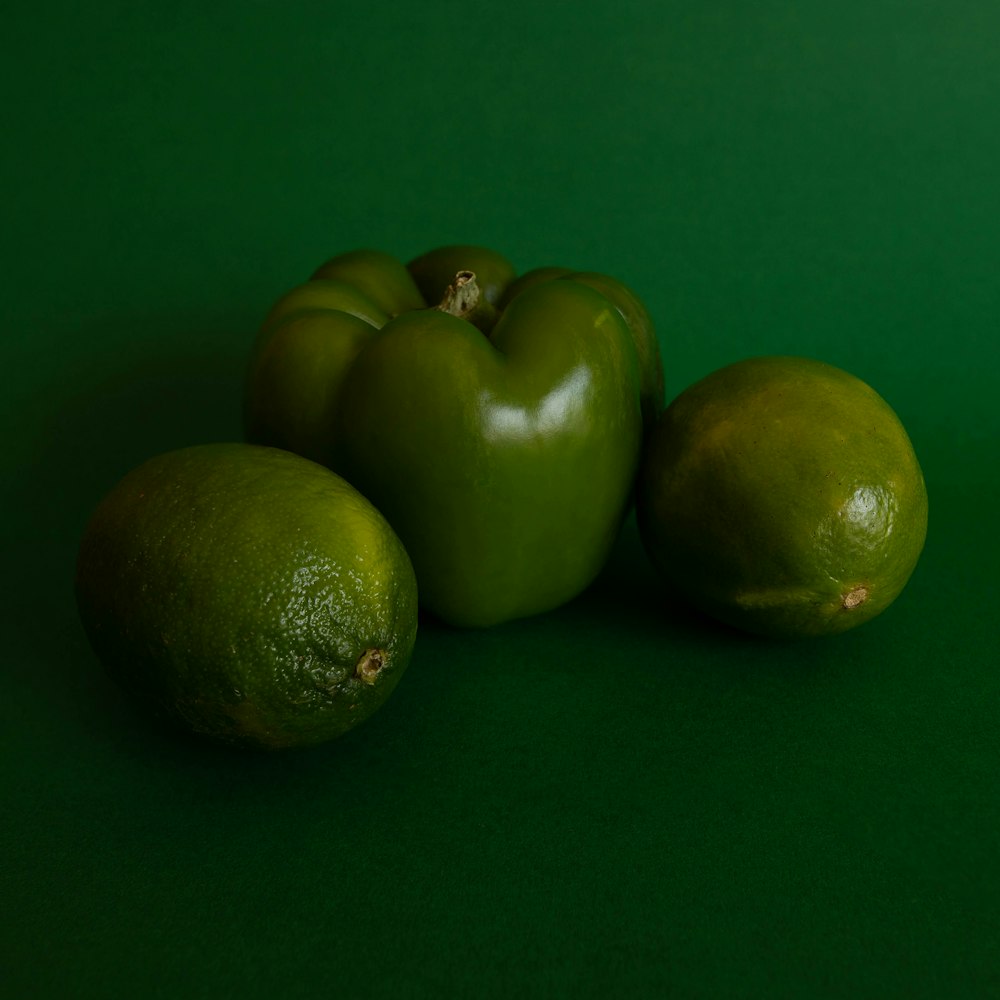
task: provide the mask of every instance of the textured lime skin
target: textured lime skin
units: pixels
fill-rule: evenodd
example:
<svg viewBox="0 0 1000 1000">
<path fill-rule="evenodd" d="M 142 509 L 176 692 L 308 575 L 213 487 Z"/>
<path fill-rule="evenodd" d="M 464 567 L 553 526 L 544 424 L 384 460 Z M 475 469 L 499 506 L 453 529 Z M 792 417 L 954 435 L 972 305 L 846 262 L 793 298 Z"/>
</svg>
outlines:
<svg viewBox="0 0 1000 1000">
<path fill-rule="evenodd" d="M 266 748 L 305 746 L 336 738 L 367 718 L 385 702 L 407 666 L 415 640 L 417 616 L 416 586 L 411 564 L 397 537 L 370 503 L 331 471 L 288 452 L 245 444 L 216 444 L 183 449 L 154 457 L 128 474 L 101 502 L 87 525 L 78 554 L 76 592 L 81 619 L 93 648 L 113 677 L 141 703 L 185 728 L 227 744 Z"/>
<path fill-rule="evenodd" d="M 915 567 L 926 537 L 928 502 L 923 476 L 908 436 L 890 406 L 865 383 L 840 369 L 802 357 L 753 358 L 722 368 L 687 389 L 663 412 L 646 449 L 637 492 L 637 515 L 642 538 L 651 559 L 675 591 L 715 617 L 748 631 L 785 638 L 845 631 L 878 615 L 899 595 Z"/>
<path fill-rule="evenodd" d="M 246 439 L 294 451 L 337 470 L 374 502 L 397 531 L 413 560 L 424 606 L 453 625 L 482 627 L 548 610 L 574 597 L 592 581 L 606 560 L 630 501 L 644 433 L 662 407 L 662 368 L 651 320 L 632 291 L 608 276 L 550 268 L 528 273 L 519 284 L 507 259 L 486 248 L 454 246 L 431 251 L 410 262 L 409 271 L 424 298 L 437 302 L 459 271 L 473 271 L 489 306 L 475 320 L 428 308 L 404 310 L 385 323 L 359 307 L 359 296 L 376 301 L 380 280 L 393 290 L 403 285 L 397 268 L 371 250 L 332 258 L 317 273 L 338 286 L 311 293 L 306 285 L 282 299 L 268 317 L 249 367 L 244 409 Z M 345 294 L 339 285 L 347 275 L 358 284 L 353 295 Z"/>
</svg>

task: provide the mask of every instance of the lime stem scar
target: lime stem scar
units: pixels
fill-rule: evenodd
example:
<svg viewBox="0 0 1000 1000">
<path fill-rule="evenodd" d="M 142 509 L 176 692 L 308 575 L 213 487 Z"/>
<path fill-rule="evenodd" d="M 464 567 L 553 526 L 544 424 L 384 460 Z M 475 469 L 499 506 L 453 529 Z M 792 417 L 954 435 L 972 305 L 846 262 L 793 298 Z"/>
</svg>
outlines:
<svg viewBox="0 0 1000 1000">
<path fill-rule="evenodd" d="M 367 684 L 374 684 L 385 664 L 386 654 L 382 649 L 373 648 L 365 651 L 358 660 L 355 667 L 354 675 Z"/>
<path fill-rule="evenodd" d="M 867 588 L 860 585 L 843 595 L 842 602 L 843 607 L 847 610 L 851 610 L 859 606 L 865 602 L 869 595 Z"/>
</svg>

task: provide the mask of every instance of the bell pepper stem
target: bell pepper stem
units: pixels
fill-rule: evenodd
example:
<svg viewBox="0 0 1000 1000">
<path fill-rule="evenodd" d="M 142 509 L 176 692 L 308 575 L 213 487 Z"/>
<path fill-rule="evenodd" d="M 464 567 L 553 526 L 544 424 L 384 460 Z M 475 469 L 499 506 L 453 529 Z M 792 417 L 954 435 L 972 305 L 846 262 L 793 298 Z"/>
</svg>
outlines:
<svg viewBox="0 0 1000 1000">
<path fill-rule="evenodd" d="M 458 272 L 453 283 L 449 285 L 445 291 L 442 301 L 436 308 L 471 323 L 484 333 L 488 335 L 495 324 L 497 317 L 496 309 L 483 297 L 474 272 L 465 270 Z"/>
</svg>

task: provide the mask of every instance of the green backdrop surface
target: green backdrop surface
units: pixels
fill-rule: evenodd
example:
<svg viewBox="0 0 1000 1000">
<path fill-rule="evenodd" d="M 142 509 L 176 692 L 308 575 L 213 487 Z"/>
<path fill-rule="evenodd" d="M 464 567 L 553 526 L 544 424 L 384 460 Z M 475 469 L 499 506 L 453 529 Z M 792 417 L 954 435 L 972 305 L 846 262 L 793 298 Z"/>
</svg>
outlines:
<svg viewBox="0 0 1000 1000">
<path fill-rule="evenodd" d="M 19 6 L 5 20 L 3 189 L 5 652 L 0 678 L 0 991 L 9 996 L 369 996 L 986 997 L 1000 993 L 1000 633 L 997 623 L 1000 255 L 1000 6 L 981 2 L 813 2 L 423 3 L 57 3 Z M 257 325 L 271 302 L 333 252 L 371 245 L 407 258 L 450 241 L 492 244 L 523 269 L 549 263 L 609 272 L 636 288 L 657 321 L 670 397 L 717 366 L 756 353 L 802 353 L 845 367 L 880 390 L 907 425 L 927 478 L 932 512 L 926 551 L 908 589 L 881 619 L 838 638 L 796 645 L 749 639 L 667 605 L 629 521 L 599 582 L 562 610 L 479 633 L 424 624 L 409 672 L 383 712 L 340 742 L 310 751 L 265 756 L 221 750 L 153 729 L 110 684 L 86 644 L 73 606 L 72 570 L 81 530 L 98 499 L 134 464 L 166 448 L 239 437 L 242 367 Z"/>
</svg>

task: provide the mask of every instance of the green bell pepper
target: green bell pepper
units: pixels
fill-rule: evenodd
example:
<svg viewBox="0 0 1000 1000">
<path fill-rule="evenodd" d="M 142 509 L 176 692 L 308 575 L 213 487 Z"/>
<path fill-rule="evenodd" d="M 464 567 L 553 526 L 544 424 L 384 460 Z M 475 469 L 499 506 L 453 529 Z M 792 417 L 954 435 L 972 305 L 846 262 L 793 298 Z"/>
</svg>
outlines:
<svg viewBox="0 0 1000 1000">
<path fill-rule="evenodd" d="M 423 255 L 406 266 L 387 254 L 366 250 L 336 256 L 276 303 L 263 323 L 251 360 L 245 398 L 245 427 L 248 440 L 292 450 L 335 469 L 367 496 L 395 527 L 415 566 L 422 606 L 457 626 L 487 626 L 555 608 L 581 592 L 603 567 L 629 505 L 644 432 L 662 408 L 663 380 L 658 347 L 650 318 L 636 296 L 612 277 L 545 267 L 516 278 L 512 265 L 498 253 L 478 247 L 446 247 Z"/>
</svg>

